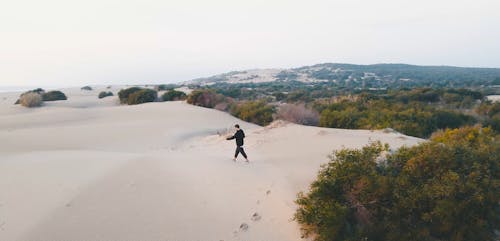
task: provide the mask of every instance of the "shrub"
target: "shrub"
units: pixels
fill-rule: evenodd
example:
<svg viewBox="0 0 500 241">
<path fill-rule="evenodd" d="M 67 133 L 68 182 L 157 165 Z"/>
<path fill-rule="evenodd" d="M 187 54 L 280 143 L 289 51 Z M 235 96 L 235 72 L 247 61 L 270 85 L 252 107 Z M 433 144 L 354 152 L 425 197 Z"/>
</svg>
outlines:
<svg viewBox="0 0 500 241">
<path fill-rule="evenodd" d="M 52 101 L 63 100 L 67 100 L 67 98 L 65 94 L 63 92 L 59 91 L 50 91 L 42 94 L 43 101 Z"/>
<path fill-rule="evenodd" d="M 129 88 L 120 90 L 118 93 L 119 99 L 120 99 L 120 103 L 128 103 L 128 101 L 129 95 L 135 92 L 142 90 L 141 88 L 137 87 L 131 87 Z"/>
<path fill-rule="evenodd" d="M 98 98 L 101 99 L 109 96 L 113 96 L 113 93 L 109 91 L 108 92 L 104 91 L 103 91 L 99 93 Z"/>
<path fill-rule="evenodd" d="M 187 97 L 187 95 L 183 92 L 182 91 L 170 90 L 162 95 L 161 97 L 163 101 L 170 101 L 185 100 Z"/>
<path fill-rule="evenodd" d="M 81 87 L 81 91 L 82 90 L 90 91 L 93 90 L 92 87 L 88 86 L 83 86 L 85 87 Z"/>
<path fill-rule="evenodd" d="M 140 104 L 149 102 L 153 102 L 156 101 L 157 97 L 157 91 L 150 89 L 141 89 L 141 90 L 131 93 L 128 97 L 127 104 L 132 105 Z"/>
<path fill-rule="evenodd" d="M 245 102 L 234 106 L 231 110 L 231 114 L 245 121 L 251 122 L 263 126 L 268 124 L 273 121 L 274 108 L 263 101 L 248 101 L 250 102 Z"/>
<path fill-rule="evenodd" d="M 500 224 L 500 178 L 499 166 L 500 150 L 500 142 L 489 128 L 473 127 L 441 131 L 434 134 L 430 141 L 410 148 L 403 147 L 394 153 L 385 155 L 385 161 L 381 162 L 381 154 L 388 149 L 377 141 L 359 150 L 345 149 L 334 152 L 329 163 L 323 166 L 307 194 L 299 193 L 296 202 L 299 206 L 294 218 L 301 224 L 304 235 L 318 241 L 329 240 L 363 240 L 386 241 L 407 240 L 411 241 L 428 240 L 448 240 L 452 241 L 473 240 L 496 240 L 495 230 Z"/>
<path fill-rule="evenodd" d="M 41 88 L 36 88 L 38 89 L 32 89 L 34 90 L 27 91 L 21 94 L 20 97 L 21 97 L 26 94 L 30 93 L 34 93 L 39 94 L 41 95 L 45 93 L 45 90 Z M 19 97 L 15 103 L 17 105 L 18 103 L 19 105 L 21 101 Z"/>
<path fill-rule="evenodd" d="M 187 103 L 199 106 L 211 108 L 224 101 L 224 96 L 216 93 L 212 90 L 196 90 L 187 96 Z"/>
<path fill-rule="evenodd" d="M 280 106 L 277 112 L 276 118 L 299 124 L 308 125 L 312 125 L 314 126 L 319 124 L 319 114 L 316 110 L 309 109 L 303 104 L 286 104 L 281 106 Z"/>
<path fill-rule="evenodd" d="M 39 94 L 35 92 L 31 92 L 23 94 L 20 97 L 19 102 L 22 106 L 29 107 L 38 107 L 42 105 L 43 101 L 42 96 Z"/>
</svg>

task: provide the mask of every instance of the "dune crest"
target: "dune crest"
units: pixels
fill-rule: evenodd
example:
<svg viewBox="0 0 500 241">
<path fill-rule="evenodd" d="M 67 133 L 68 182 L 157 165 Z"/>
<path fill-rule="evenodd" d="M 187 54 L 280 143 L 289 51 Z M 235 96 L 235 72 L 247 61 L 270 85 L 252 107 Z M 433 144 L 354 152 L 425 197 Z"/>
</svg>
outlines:
<svg viewBox="0 0 500 241">
<path fill-rule="evenodd" d="M 359 147 L 376 140 L 389 143 L 393 149 L 405 145 L 413 145 L 423 140 L 395 133 L 380 131 L 331 129 L 305 126 L 282 122 L 275 122 L 265 128 L 239 120 L 226 113 L 178 102 L 151 103 L 134 106 L 119 106 L 116 96 L 98 99 L 97 94 L 105 87 L 83 92 L 79 89 L 62 90 L 69 96 L 67 101 L 56 101 L 40 108 L 30 110 L 14 105 L 9 101 L 19 96 L 11 93 L 0 93 L 0 138 L 2 142 L 0 149 L 0 240 L 287 240 L 301 240 L 298 225 L 291 219 L 296 208 L 294 202 L 297 192 L 307 189 L 309 184 L 315 177 L 320 165 L 328 161 L 327 156 L 335 149 L 346 147 Z M 234 141 L 224 140 L 235 123 L 239 123 L 246 134 L 245 149 L 252 163 L 246 165 L 241 158 L 236 163 L 231 160 L 235 147 Z"/>
</svg>

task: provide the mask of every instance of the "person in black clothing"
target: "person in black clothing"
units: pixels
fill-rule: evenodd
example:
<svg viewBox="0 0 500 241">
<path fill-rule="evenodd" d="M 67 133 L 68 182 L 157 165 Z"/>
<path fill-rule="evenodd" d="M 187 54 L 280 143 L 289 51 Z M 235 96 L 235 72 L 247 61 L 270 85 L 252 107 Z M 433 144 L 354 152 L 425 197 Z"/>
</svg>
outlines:
<svg viewBox="0 0 500 241">
<path fill-rule="evenodd" d="M 250 162 L 249 161 L 245 152 L 243 148 L 244 141 L 243 140 L 245 137 L 245 135 L 243 131 L 237 123 L 235 126 L 235 127 L 237 131 L 236 132 L 233 136 L 226 138 L 228 140 L 236 139 L 236 149 L 233 161 L 236 161 L 236 159 L 239 153 L 241 153 L 246 160 L 246 162 Z"/>
</svg>

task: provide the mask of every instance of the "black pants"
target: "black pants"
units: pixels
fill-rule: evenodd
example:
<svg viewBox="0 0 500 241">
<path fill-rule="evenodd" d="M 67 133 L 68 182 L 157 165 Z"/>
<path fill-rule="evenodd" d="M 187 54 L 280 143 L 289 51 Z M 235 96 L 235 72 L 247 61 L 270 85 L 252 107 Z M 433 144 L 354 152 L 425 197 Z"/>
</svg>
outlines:
<svg viewBox="0 0 500 241">
<path fill-rule="evenodd" d="M 235 157 L 236 159 L 238 155 L 241 151 L 241 153 L 246 160 L 247 156 L 243 148 L 243 146 L 237 146 L 236 149 L 235 153 Z"/>
</svg>

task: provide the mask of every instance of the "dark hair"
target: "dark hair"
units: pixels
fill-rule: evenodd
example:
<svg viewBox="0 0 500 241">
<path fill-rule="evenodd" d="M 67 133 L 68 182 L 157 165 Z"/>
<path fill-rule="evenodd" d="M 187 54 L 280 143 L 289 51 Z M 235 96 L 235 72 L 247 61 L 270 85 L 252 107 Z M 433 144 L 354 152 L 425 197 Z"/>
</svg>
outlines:
<svg viewBox="0 0 500 241">
<path fill-rule="evenodd" d="M 239 128 L 241 127 L 237 124 L 236 123 L 235 128 Z"/>
</svg>

